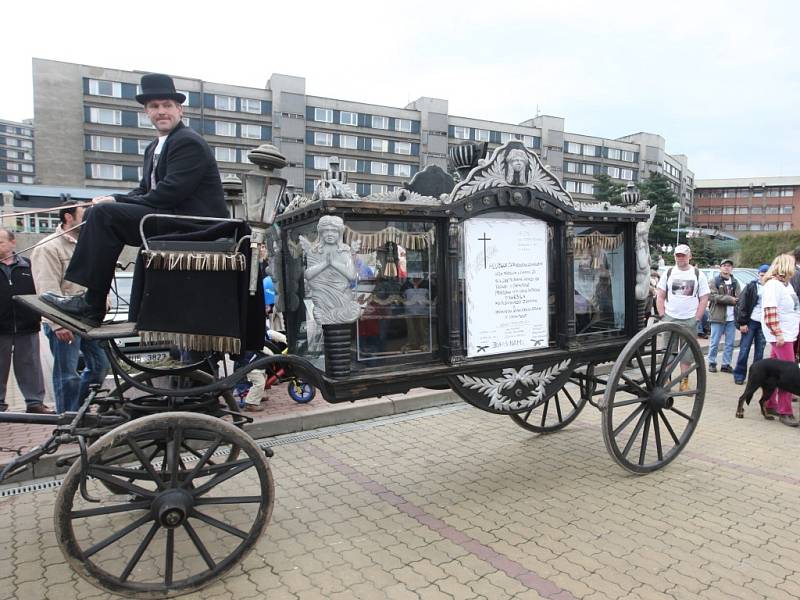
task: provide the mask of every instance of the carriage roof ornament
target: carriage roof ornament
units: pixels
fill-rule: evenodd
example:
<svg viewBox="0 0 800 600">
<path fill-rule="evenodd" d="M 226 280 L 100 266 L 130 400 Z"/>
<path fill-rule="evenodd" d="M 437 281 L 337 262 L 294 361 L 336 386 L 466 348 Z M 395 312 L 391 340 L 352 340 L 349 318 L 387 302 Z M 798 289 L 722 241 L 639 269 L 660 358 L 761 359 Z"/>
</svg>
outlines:
<svg viewBox="0 0 800 600">
<path fill-rule="evenodd" d="M 283 168 L 288 164 L 286 159 L 273 144 L 263 144 L 248 153 L 248 158 L 256 167 L 244 175 L 244 198 L 245 220 L 251 228 L 251 256 L 257 256 L 258 245 L 265 242 L 267 231 L 275 220 L 287 183 L 286 179 L 274 174 L 273 171 Z M 258 261 L 254 259 L 251 262 L 250 283 L 249 290 L 251 295 L 255 295 L 258 285 Z"/>
</svg>

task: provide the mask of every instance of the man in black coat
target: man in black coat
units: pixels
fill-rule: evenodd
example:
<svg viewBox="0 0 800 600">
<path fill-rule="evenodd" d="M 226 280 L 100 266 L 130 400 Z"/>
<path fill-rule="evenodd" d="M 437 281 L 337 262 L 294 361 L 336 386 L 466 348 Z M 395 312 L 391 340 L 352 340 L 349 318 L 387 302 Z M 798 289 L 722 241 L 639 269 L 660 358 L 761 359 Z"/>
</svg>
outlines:
<svg viewBox="0 0 800 600">
<path fill-rule="evenodd" d="M 117 260 L 125 245 L 140 246 L 139 222 L 145 215 L 159 213 L 227 218 L 229 214 L 225 202 L 219 173 L 214 155 L 205 140 L 181 121 L 185 95 L 176 91 L 172 78 L 161 74 L 146 74 L 141 79 L 142 93 L 136 96 L 160 136 L 146 148 L 142 180 L 137 188 L 128 193 L 97 197 L 92 200 L 93 206 L 86 214 L 85 224 L 69 266 L 65 274 L 65 279 L 87 287 L 86 293 L 75 296 L 60 296 L 50 293 L 42 294 L 43 300 L 93 326 L 98 326 L 103 318 Z"/>
</svg>

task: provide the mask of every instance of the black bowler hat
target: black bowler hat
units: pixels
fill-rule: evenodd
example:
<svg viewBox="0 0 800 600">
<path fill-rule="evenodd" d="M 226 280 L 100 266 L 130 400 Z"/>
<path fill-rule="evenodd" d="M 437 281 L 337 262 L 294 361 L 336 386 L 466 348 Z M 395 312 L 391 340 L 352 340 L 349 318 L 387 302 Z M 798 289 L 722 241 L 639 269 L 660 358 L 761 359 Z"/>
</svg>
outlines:
<svg viewBox="0 0 800 600">
<path fill-rule="evenodd" d="M 151 100 L 158 100 L 169 99 L 174 100 L 182 104 L 186 99 L 185 95 L 176 91 L 172 78 L 165 74 L 144 74 L 141 79 L 141 93 L 136 95 L 136 99 L 139 103 L 144 105 Z"/>
</svg>

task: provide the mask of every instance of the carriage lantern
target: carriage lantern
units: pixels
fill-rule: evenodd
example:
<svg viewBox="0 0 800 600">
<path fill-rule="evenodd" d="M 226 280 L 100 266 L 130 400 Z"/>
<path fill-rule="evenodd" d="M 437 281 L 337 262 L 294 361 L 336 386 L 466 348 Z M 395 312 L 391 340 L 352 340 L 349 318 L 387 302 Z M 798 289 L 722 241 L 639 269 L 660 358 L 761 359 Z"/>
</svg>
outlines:
<svg viewBox="0 0 800 600">
<path fill-rule="evenodd" d="M 257 256 L 257 249 L 259 244 L 265 242 L 267 229 L 271 226 L 274 221 L 288 181 L 283 178 L 273 174 L 273 170 L 282 168 L 287 165 L 286 159 L 274 145 L 264 144 L 248 153 L 248 159 L 258 167 L 245 174 L 244 191 L 244 199 L 245 219 L 252 230 L 250 247 L 253 256 Z M 251 265 L 249 295 L 256 294 L 258 275 L 258 261 L 252 260 Z"/>
</svg>

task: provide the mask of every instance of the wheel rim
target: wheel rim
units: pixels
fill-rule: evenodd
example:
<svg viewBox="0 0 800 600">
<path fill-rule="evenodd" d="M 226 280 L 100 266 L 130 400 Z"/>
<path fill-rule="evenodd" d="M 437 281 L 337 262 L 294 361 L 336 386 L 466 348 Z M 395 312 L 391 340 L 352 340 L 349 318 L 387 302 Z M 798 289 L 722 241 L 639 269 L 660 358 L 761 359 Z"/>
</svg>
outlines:
<svg viewBox="0 0 800 600">
<path fill-rule="evenodd" d="M 301 380 L 293 380 L 288 383 L 288 391 L 293 400 L 299 403 L 308 403 L 315 397 L 316 389 L 310 384 Z"/>
<path fill-rule="evenodd" d="M 608 451 L 619 465 L 633 473 L 647 473 L 659 469 L 675 459 L 688 442 L 696 428 L 702 410 L 706 383 L 705 367 L 702 352 L 693 334 L 677 323 L 661 323 L 638 333 L 628 343 L 611 371 L 601 407 L 603 436 Z"/>
<path fill-rule="evenodd" d="M 580 381 L 575 378 L 571 378 L 568 382 L 552 396 L 542 402 L 538 403 L 525 412 L 510 415 L 511 419 L 518 425 L 527 430 L 539 433 L 550 433 L 560 430 L 575 420 L 587 403 L 588 397 Z"/>
<path fill-rule="evenodd" d="M 198 589 L 217 580 L 246 556 L 262 533 L 270 517 L 274 501 L 272 477 L 264 453 L 251 438 L 229 423 L 201 414 L 167 413 L 137 419 L 107 434 L 89 448 L 87 491 L 101 502 L 87 502 L 80 493 L 80 463 L 74 464 L 65 478 L 56 503 L 55 525 L 60 548 L 74 569 L 92 583 L 110 591 L 143 598 L 174 596 Z M 107 453 L 119 452 L 129 448 L 128 462 L 102 460 Z M 232 462 L 216 456 L 236 452 L 238 458 Z"/>
</svg>

